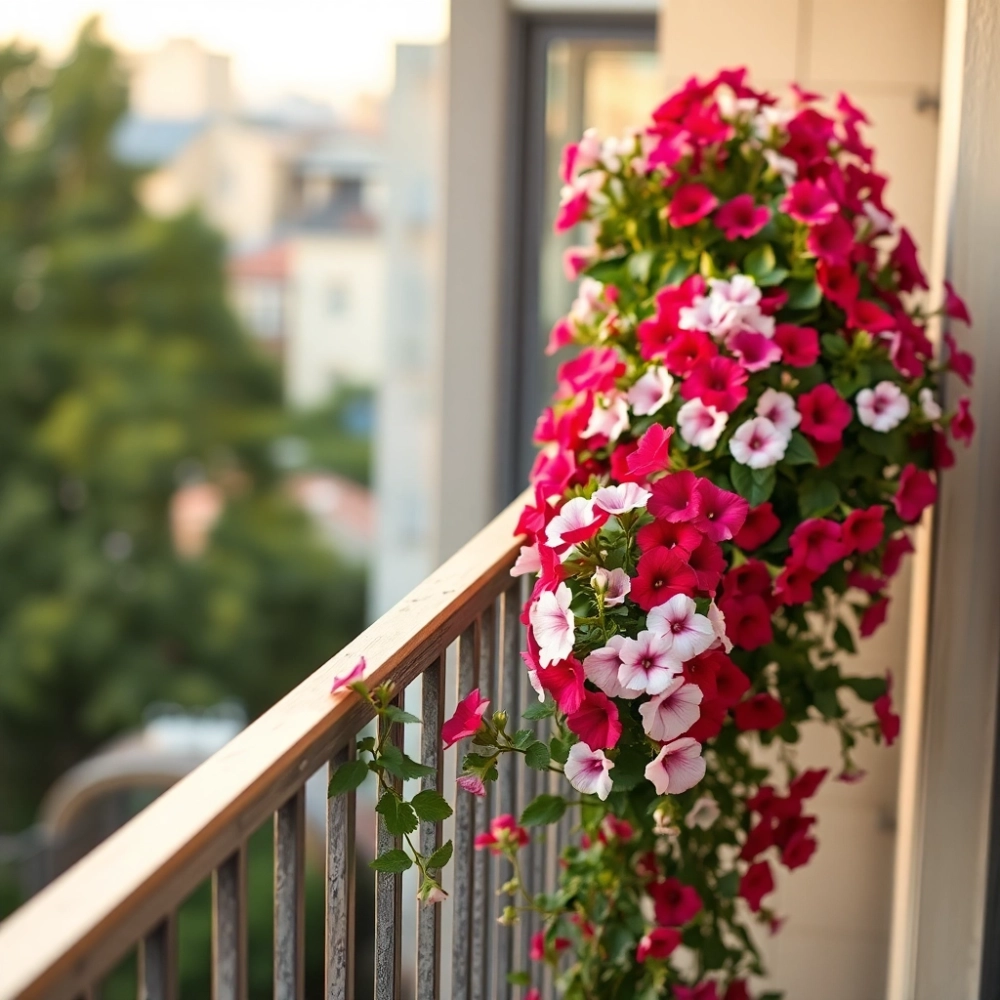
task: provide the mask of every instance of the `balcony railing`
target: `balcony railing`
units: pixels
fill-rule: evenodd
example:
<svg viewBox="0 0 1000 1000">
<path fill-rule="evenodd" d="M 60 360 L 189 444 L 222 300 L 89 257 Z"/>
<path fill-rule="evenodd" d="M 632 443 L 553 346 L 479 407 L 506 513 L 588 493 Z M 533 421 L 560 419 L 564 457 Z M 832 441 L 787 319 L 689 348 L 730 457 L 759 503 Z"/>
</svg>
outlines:
<svg viewBox="0 0 1000 1000">
<path fill-rule="evenodd" d="M 510 876 L 506 862 L 472 850 L 475 833 L 486 829 L 492 815 L 520 810 L 537 792 L 544 775 L 514 776 L 523 769 L 508 768 L 485 800 L 455 790 L 456 753 L 442 753 L 438 727 L 457 696 L 476 686 L 497 705 L 524 705 L 531 692 L 522 680 L 521 585 L 508 574 L 518 551 L 513 532 L 521 503 L 517 501 L 420 586 L 238 736 L 0 925 L 0 998 L 99 998 L 102 981 L 128 956 L 137 952 L 139 998 L 174 1000 L 178 989 L 177 932 L 179 907 L 203 881 L 212 880 L 211 996 L 219 1000 L 243 1000 L 247 994 L 247 842 L 251 834 L 274 817 L 274 996 L 280 1000 L 304 998 L 304 946 L 307 935 L 325 933 L 325 998 L 350 1000 L 355 994 L 355 936 L 373 937 L 375 995 L 377 1000 L 510 997 L 507 971 L 526 966 L 531 920 L 515 928 L 499 927 L 497 887 Z M 454 838 L 454 861 L 444 873 L 449 899 L 444 905 L 420 906 L 413 895 L 404 896 L 401 875 L 376 873 L 374 926 L 359 924 L 355 910 L 355 841 L 374 831 L 360 828 L 354 792 L 327 802 L 325 928 L 306 926 L 304 901 L 305 843 L 305 783 L 315 772 L 351 758 L 357 733 L 372 720 L 370 708 L 349 690 L 330 696 L 333 679 L 349 670 L 364 654 L 370 684 L 393 680 L 401 700 L 423 717 L 418 754 L 436 773 L 421 782 L 442 791 L 455 807 L 443 833 Z M 531 846 L 525 870 L 538 889 L 554 869 L 563 829 Z M 441 824 L 421 824 L 422 851 L 442 842 Z M 394 847 L 391 836 L 379 829 L 379 848 Z M 404 920 L 404 906 L 418 911 Z"/>
</svg>

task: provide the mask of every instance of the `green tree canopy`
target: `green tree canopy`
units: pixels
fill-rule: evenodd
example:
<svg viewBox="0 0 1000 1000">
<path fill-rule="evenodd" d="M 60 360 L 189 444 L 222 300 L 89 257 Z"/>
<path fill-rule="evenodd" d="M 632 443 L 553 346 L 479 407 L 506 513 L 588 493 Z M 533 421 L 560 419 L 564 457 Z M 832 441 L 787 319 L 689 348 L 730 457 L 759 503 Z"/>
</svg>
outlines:
<svg viewBox="0 0 1000 1000">
<path fill-rule="evenodd" d="M 353 636 L 362 622 L 364 586 L 358 570 L 342 564 L 317 541 L 303 515 L 288 505 L 268 456 L 270 442 L 285 429 L 277 372 L 244 334 L 226 304 L 223 242 L 193 212 L 166 221 L 148 216 L 137 201 L 138 174 L 115 158 L 111 139 L 128 103 L 123 70 L 93 21 L 84 28 L 67 63 L 49 71 L 34 52 L 15 45 L 0 49 L 0 829 L 16 829 L 31 821 L 40 796 L 58 774 L 107 737 L 138 721 L 145 706 L 160 698 L 198 705 L 236 694 L 255 715 Z M 169 525 L 169 503 L 180 482 L 203 476 L 225 490 L 226 510 L 201 558 L 185 560 L 174 554 Z"/>
</svg>

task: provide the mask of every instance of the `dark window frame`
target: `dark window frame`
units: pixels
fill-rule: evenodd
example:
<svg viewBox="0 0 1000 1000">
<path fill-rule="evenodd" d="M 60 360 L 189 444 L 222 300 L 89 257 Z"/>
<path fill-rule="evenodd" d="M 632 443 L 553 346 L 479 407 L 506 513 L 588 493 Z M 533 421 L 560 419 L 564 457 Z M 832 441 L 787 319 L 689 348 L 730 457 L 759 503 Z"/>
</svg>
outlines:
<svg viewBox="0 0 1000 1000">
<path fill-rule="evenodd" d="M 531 433 L 537 415 L 534 402 L 540 397 L 539 373 L 533 361 L 537 347 L 540 282 L 540 233 L 549 220 L 544 219 L 546 78 L 548 51 L 552 43 L 565 40 L 617 43 L 655 43 L 658 22 L 655 14 L 521 14 L 512 15 L 509 62 L 507 189 L 504 194 L 505 213 L 503 297 L 499 361 L 498 428 L 496 481 L 498 510 L 523 491 L 532 456 Z"/>
</svg>

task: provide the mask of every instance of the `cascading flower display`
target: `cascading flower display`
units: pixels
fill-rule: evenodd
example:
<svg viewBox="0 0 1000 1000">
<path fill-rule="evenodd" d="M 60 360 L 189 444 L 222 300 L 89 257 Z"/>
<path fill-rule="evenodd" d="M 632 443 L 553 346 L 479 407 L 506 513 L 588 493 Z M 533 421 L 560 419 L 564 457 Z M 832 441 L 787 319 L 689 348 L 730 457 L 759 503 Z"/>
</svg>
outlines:
<svg viewBox="0 0 1000 1000">
<path fill-rule="evenodd" d="M 579 806 L 579 842 L 565 851 L 558 893 L 526 898 L 544 923 L 536 957 L 557 964 L 565 997 L 748 998 L 750 977 L 764 974 L 748 923 L 780 924 L 769 904 L 778 868 L 805 865 L 817 847 L 816 818 L 805 811 L 828 771 L 796 769 L 793 748 L 803 724 L 814 719 L 836 728 L 842 745 L 841 779 L 858 777 L 851 750 L 862 735 L 891 743 L 899 731 L 887 680 L 844 674 L 838 656 L 885 621 L 889 581 L 911 547 L 909 530 L 936 497 L 938 472 L 954 462 L 950 439 L 967 442 L 974 430 L 966 398 L 947 414 L 938 400 L 943 372 L 970 383 L 974 363 L 948 332 L 944 359 L 937 358 L 927 325 L 936 314 L 968 324 L 968 310 L 950 286 L 938 314 L 923 305 L 928 284 L 913 241 L 883 201 L 886 182 L 860 132 L 866 116 L 841 94 L 830 108 L 797 87 L 782 101 L 751 87 L 741 69 L 703 83 L 693 79 L 661 104 L 643 129 L 602 142 L 592 133 L 566 150 L 557 231 L 586 223 L 592 243 L 566 253 L 566 270 L 581 279 L 578 299 L 551 332 L 550 351 L 580 347 L 559 369 L 555 399 L 537 421 L 533 495 L 517 528 L 527 538 L 514 572 L 538 574 L 521 618 L 527 630 L 526 668 L 540 701 L 526 717 L 551 720 L 550 738 L 524 730 L 508 737 L 503 714 L 484 721 L 465 764 L 467 783 L 483 788 L 502 752 L 523 753 L 529 766 L 562 771 Z M 556 822 L 569 806 L 564 796 L 543 795 L 520 818 L 526 828 Z M 757 746 L 784 744 L 779 774 L 758 763 Z M 847 694 L 874 705 L 874 718 L 854 719 Z"/>
</svg>

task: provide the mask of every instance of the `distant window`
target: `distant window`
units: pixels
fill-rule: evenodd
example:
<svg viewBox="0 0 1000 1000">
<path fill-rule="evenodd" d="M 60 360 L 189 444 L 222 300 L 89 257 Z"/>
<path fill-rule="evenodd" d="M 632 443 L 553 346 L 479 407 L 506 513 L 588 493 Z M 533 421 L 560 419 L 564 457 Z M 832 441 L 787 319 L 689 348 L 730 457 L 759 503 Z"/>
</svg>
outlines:
<svg viewBox="0 0 1000 1000">
<path fill-rule="evenodd" d="M 328 315 L 335 318 L 343 317 L 348 311 L 350 302 L 349 289 L 346 282 L 338 281 L 330 284 L 327 289 L 326 298 L 326 306 Z"/>
</svg>

